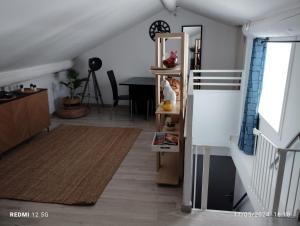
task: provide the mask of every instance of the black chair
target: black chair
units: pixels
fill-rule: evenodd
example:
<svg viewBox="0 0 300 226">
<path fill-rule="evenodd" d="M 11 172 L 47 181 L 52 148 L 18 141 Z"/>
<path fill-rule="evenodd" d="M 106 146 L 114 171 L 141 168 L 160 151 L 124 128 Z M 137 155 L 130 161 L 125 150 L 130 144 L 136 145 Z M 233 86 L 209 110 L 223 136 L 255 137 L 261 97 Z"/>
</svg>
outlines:
<svg viewBox="0 0 300 226">
<path fill-rule="evenodd" d="M 118 87 L 113 70 L 109 70 L 111 71 L 107 71 L 108 78 L 109 78 L 112 89 L 113 97 L 113 101 L 111 115 L 111 119 L 115 108 L 117 107 L 120 100 L 129 100 L 130 108 L 130 114 L 131 120 L 133 117 L 133 104 L 132 100 L 129 95 L 119 95 L 118 92 Z"/>
</svg>

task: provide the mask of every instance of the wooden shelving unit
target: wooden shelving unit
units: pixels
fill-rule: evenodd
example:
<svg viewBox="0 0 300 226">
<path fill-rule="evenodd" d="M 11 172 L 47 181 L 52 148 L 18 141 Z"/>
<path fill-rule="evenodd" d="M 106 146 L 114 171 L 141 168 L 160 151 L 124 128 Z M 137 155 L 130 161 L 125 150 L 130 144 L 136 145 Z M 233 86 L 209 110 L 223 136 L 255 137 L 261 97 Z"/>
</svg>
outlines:
<svg viewBox="0 0 300 226">
<path fill-rule="evenodd" d="M 151 66 L 151 72 L 156 76 L 156 128 L 159 133 L 163 132 L 177 134 L 178 136 L 178 144 L 175 149 L 173 145 L 170 152 L 167 147 L 160 148 L 152 144 L 153 150 L 157 152 L 157 173 L 156 182 L 159 184 L 174 185 L 178 185 L 183 174 L 183 164 L 184 142 L 184 130 L 185 112 L 187 93 L 188 58 L 188 34 L 181 32 L 183 33 L 166 33 L 156 34 L 156 42 L 155 49 L 156 53 L 155 66 Z M 171 110 L 173 111 L 164 111 L 162 108 L 161 88 L 160 88 L 162 79 L 167 77 L 170 78 L 174 78 L 178 80 L 180 84 L 180 99 L 177 100 L 176 107 Z M 162 61 L 168 57 L 166 50 L 167 40 L 176 39 L 180 43 L 180 47 L 177 51 L 179 55 L 179 64 L 174 68 L 165 68 Z M 164 125 L 166 117 L 172 117 L 176 123 L 174 131 L 167 131 Z"/>
</svg>

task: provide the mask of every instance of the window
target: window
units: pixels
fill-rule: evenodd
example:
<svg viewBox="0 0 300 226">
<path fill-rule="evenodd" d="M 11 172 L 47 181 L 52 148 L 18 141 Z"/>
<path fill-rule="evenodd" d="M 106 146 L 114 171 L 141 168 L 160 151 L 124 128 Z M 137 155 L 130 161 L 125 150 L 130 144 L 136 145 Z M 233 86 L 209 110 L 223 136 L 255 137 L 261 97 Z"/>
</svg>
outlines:
<svg viewBox="0 0 300 226">
<path fill-rule="evenodd" d="M 261 116 L 265 119 L 276 132 L 279 132 L 280 125 L 281 121 L 281 117 L 283 110 L 283 106 L 289 66 L 291 51 L 292 43 L 276 43 L 268 42 L 267 45 L 265 63 L 263 81 L 261 97 L 259 107 L 259 112 Z"/>
</svg>

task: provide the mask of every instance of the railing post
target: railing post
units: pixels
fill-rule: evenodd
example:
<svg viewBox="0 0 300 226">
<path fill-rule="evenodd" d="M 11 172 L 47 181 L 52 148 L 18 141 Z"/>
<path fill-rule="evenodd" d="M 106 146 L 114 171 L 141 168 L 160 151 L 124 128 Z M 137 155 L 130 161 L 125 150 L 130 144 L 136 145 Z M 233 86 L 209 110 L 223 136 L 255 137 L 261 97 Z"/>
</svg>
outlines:
<svg viewBox="0 0 300 226">
<path fill-rule="evenodd" d="M 185 139 L 184 171 L 183 190 L 182 211 L 185 212 L 191 212 L 192 206 L 192 200 L 191 202 L 192 195 L 193 173 L 193 158 L 194 148 L 192 144 L 192 137 L 193 109 L 193 72 L 192 74 L 191 72 L 188 86 L 189 88 L 188 92 L 187 105 L 186 112 L 185 133 L 186 141 Z"/>
<path fill-rule="evenodd" d="M 282 185 L 283 179 L 284 171 L 286 160 L 286 151 L 282 151 L 281 149 L 278 149 L 279 161 L 277 176 L 275 184 L 275 188 L 273 204 L 272 211 L 272 215 L 277 215 L 278 213 L 280 200 L 281 194 Z"/>
<path fill-rule="evenodd" d="M 203 149 L 204 153 L 203 158 L 203 166 L 202 181 L 202 185 L 201 202 L 201 208 L 202 210 L 206 210 L 207 208 L 208 195 L 209 177 L 210 159 L 210 155 L 208 147 L 204 147 Z"/>
</svg>

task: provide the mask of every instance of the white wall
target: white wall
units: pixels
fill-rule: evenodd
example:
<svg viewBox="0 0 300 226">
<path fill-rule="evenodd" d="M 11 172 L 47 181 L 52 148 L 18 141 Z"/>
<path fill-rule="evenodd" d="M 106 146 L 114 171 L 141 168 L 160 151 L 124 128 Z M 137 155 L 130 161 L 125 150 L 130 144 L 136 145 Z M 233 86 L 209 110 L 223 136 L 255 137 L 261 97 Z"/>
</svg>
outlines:
<svg viewBox="0 0 300 226">
<path fill-rule="evenodd" d="M 58 83 L 66 79 L 66 73 L 64 72 L 60 72 L 60 73 L 44 75 L 40 77 L 34 79 L 19 83 L 16 83 L 12 85 L 4 87 L 6 91 L 14 90 L 18 89 L 20 84 L 24 84 L 24 87 L 29 87 L 31 83 L 37 85 L 38 88 L 44 88 L 48 89 L 48 90 L 49 112 L 52 113 L 57 109 L 61 103 L 61 98 L 69 95 L 67 89 Z"/>
<path fill-rule="evenodd" d="M 242 27 L 239 27 L 237 34 L 237 41 L 236 58 L 236 68 L 239 69 L 243 69 L 244 67 L 244 63 L 246 51 L 246 38 L 243 33 L 242 31 Z"/>
<path fill-rule="evenodd" d="M 241 180 L 239 175 L 237 171 L 236 174 L 235 180 L 234 197 L 234 205 L 237 204 L 237 203 L 246 192 L 246 191 Z M 237 211 L 244 212 L 253 212 L 255 211 L 254 208 L 251 203 L 248 196 L 240 203 L 240 204 L 237 210 Z"/>
<path fill-rule="evenodd" d="M 192 137 L 194 145 L 207 146 L 224 147 L 228 147 L 228 140 L 231 135 L 238 133 L 239 129 L 238 125 L 239 109 L 240 100 L 241 92 L 238 90 L 194 90 L 193 115 L 193 128 Z"/>
<path fill-rule="evenodd" d="M 115 71 L 117 81 L 121 82 L 133 76 L 152 76 L 149 70 L 150 66 L 154 64 L 154 43 L 150 38 L 148 32 L 149 27 L 154 20 L 162 19 L 169 23 L 172 32 L 181 32 L 181 25 L 203 25 L 203 40 L 202 59 L 203 69 L 235 69 L 237 38 L 238 27 L 230 26 L 189 12 L 179 8 L 176 17 L 164 10 L 148 19 L 136 25 L 122 34 L 107 41 L 95 48 L 79 56 L 75 61 L 75 67 L 80 71 L 82 76 L 86 76 L 88 68 L 87 64 L 88 58 L 96 56 L 101 58 L 103 62 L 103 67 L 97 74 L 104 101 L 107 105 L 111 103 L 112 93 L 106 71 L 112 69 Z M 128 92 L 127 87 L 120 87 L 120 93 L 125 94 Z"/>
</svg>

